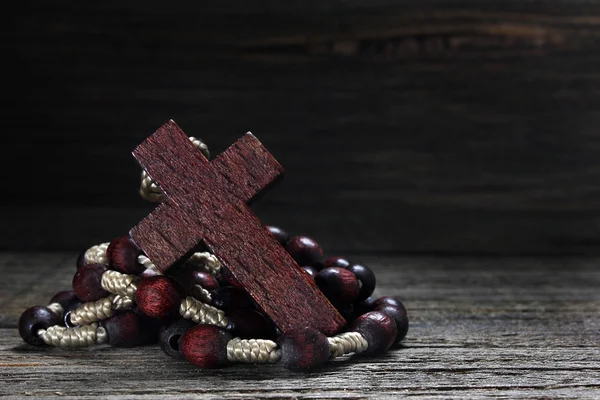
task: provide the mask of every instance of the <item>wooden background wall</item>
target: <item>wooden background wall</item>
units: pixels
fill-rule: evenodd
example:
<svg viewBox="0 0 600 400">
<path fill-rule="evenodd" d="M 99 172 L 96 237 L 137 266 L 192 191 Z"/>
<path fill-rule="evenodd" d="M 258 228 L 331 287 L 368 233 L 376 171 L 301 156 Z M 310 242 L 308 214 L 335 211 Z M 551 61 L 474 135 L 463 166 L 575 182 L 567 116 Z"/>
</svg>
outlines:
<svg viewBox="0 0 600 400">
<path fill-rule="evenodd" d="M 2 249 L 78 249 L 123 234 L 152 208 L 137 196 L 139 170 L 129 151 L 167 119 L 174 118 L 188 134 L 204 138 L 215 155 L 250 129 L 286 167 L 286 181 L 257 204 L 256 210 L 265 222 L 279 224 L 293 232 L 310 234 L 333 251 L 516 254 L 599 253 L 600 245 L 600 1 L 385 1 L 255 1 L 195 2 L 189 5 L 154 0 L 142 2 L 22 2 L 14 15 L 14 35 L 6 36 L 2 164 Z"/>
</svg>

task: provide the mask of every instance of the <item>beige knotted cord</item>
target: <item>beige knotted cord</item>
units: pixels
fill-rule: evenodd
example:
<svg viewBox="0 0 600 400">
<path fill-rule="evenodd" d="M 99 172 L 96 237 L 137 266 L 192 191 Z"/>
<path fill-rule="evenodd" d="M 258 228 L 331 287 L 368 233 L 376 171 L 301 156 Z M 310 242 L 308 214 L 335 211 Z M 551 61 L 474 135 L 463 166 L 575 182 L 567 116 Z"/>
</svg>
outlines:
<svg viewBox="0 0 600 400">
<path fill-rule="evenodd" d="M 106 255 L 106 251 L 110 243 L 103 243 L 98 245 L 93 246 L 85 252 L 84 257 L 85 264 L 102 264 L 107 265 L 108 263 Z"/>
<path fill-rule="evenodd" d="M 146 200 L 159 203 L 164 201 L 165 197 L 160 188 L 152 179 L 144 169 L 141 174 L 141 181 L 139 193 Z M 208 159 L 210 155 L 207 145 L 199 139 L 193 137 L 189 137 L 189 139 L 194 145 L 197 149 L 201 151 L 204 156 Z"/>
<path fill-rule="evenodd" d="M 142 254 L 140 254 L 137 259 L 138 263 L 148 269 L 152 270 L 157 273 L 155 274 L 162 275 L 162 272 L 158 270 L 158 269 L 155 265 L 146 255 Z"/>
<path fill-rule="evenodd" d="M 208 252 L 196 252 L 185 262 L 188 263 L 193 264 L 204 268 L 205 272 L 217 277 L 221 272 L 222 268 L 222 265 L 218 258 L 215 255 Z"/>
<path fill-rule="evenodd" d="M 135 295 L 140 278 L 134 275 L 123 274 L 116 271 L 108 270 L 103 273 L 101 280 L 101 285 L 104 290 L 110 293 L 133 298 Z"/>
<path fill-rule="evenodd" d="M 227 359 L 232 362 L 253 363 L 274 363 L 280 360 L 281 354 L 276 342 L 270 340 L 258 339 L 248 339 L 234 338 L 227 343 Z"/>
<path fill-rule="evenodd" d="M 41 329 L 37 332 L 40 338 L 48 345 L 64 348 L 82 347 L 91 345 L 107 343 L 108 339 L 107 333 L 103 327 L 99 327 L 96 323 L 84 326 L 72 327 L 65 327 L 57 325 L 50 327 L 47 329 Z"/>
<path fill-rule="evenodd" d="M 223 311 L 202 302 L 192 297 L 187 296 L 181 303 L 179 312 L 184 319 L 189 319 L 196 323 L 213 325 L 225 328 L 229 322 Z"/>
<path fill-rule="evenodd" d="M 112 294 L 107 297 L 97 300 L 97 301 L 85 303 L 71 311 L 69 316 L 70 322 L 74 325 L 85 325 L 112 317 L 116 310 L 132 308 L 134 303 L 132 298 L 115 294 Z"/>
<path fill-rule="evenodd" d="M 60 318 L 62 319 L 62 318 L 64 314 L 64 310 L 61 304 L 59 303 L 51 303 L 46 307 L 49 309 L 56 315 Z"/>
<path fill-rule="evenodd" d="M 365 351 L 368 347 L 368 343 L 364 337 L 358 332 L 345 332 L 332 337 L 328 337 L 330 348 L 330 358 L 334 358 L 340 356 L 352 353 L 358 354 Z"/>
</svg>

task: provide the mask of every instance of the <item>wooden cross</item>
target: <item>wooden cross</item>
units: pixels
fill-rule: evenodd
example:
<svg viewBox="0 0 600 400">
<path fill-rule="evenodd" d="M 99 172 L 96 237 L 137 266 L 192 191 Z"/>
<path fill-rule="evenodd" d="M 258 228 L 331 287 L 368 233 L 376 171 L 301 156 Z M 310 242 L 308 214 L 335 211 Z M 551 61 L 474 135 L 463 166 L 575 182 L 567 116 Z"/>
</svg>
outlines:
<svg viewBox="0 0 600 400">
<path fill-rule="evenodd" d="M 157 267 L 163 272 L 191 255 L 202 243 L 211 250 L 281 331 L 298 327 L 311 326 L 330 336 L 338 332 L 346 322 L 316 286 L 312 280 L 268 231 L 246 205 L 283 175 L 283 168 L 252 134 L 248 133 L 210 163 L 195 147 L 174 121 L 168 121 L 134 150 L 133 155 L 150 176 L 160 186 L 167 199 L 132 229 L 130 235 Z"/>
</svg>

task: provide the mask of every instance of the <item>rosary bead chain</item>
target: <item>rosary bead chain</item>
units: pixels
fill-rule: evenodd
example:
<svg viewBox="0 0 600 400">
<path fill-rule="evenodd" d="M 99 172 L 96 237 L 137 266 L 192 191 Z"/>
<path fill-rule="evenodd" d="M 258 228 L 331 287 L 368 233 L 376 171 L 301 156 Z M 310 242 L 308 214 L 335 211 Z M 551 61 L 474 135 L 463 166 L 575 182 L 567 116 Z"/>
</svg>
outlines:
<svg viewBox="0 0 600 400">
<path fill-rule="evenodd" d="M 133 298 L 114 294 L 109 295 L 109 296 L 96 301 L 83 304 L 71 311 L 68 318 L 71 324 L 76 325 L 85 325 L 112 317 L 117 310 L 132 308 L 134 303 Z"/>
<path fill-rule="evenodd" d="M 276 342 L 264 339 L 248 339 L 234 338 L 227 343 L 227 358 L 229 362 L 252 363 L 275 363 L 279 361 L 281 356 L 281 351 Z"/>
<path fill-rule="evenodd" d="M 64 314 L 64 310 L 63 306 L 59 303 L 54 302 L 54 303 L 47 304 L 49 305 L 46 307 L 60 318 L 62 319 Z"/>
<path fill-rule="evenodd" d="M 104 328 L 95 323 L 89 325 L 73 327 L 65 327 L 57 325 L 44 329 L 39 329 L 38 334 L 45 344 L 62 348 L 69 348 L 90 346 L 91 345 L 107 343 L 108 337 Z"/>
<path fill-rule="evenodd" d="M 84 264 L 108 264 L 107 256 L 106 255 L 106 251 L 110 243 L 103 243 L 90 247 L 84 254 Z"/>
<path fill-rule="evenodd" d="M 365 351 L 368 347 L 368 342 L 360 333 L 351 331 L 339 334 L 332 337 L 328 337 L 328 341 L 330 346 L 330 358 L 334 358 L 352 353 L 359 354 Z"/>
<path fill-rule="evenodd" d="M 181 303 L 179 310 L 179 314 L 185 319 L 191 320 L 198 324 L 206 324 L 213 325 L 224 328 L 228 326 L 229 321 L 222 310 L 202 302 L 192 297 L 188 296 Z"/>
<path fill-rule="evenodd" d="M 104 290 L 113 294 L 130 297 L 134 297 L 137 290 L 137 286 L 140 280 L 136 275 L 124 274 L 116 271 L 108 270 L 103 273 L 101 280 L 101 285 Z"/>
</svg>

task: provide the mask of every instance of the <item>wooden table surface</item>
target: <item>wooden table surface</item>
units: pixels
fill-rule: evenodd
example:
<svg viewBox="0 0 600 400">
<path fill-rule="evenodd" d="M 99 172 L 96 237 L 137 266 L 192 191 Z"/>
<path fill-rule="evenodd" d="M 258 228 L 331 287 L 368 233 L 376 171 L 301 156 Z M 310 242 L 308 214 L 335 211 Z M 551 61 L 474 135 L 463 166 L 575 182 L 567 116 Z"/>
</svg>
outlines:
<svg viewBox="0 0 600 400">
<path fill-rule="evenodd" d="M 15 398 L 25 396 L 37 397 L 166 398 L 388 398 L 404 396 L 436 398 L 547 398 L 600 398 L 600 260 L 565 258 L 427 258 L 383 256 L 355 257 L 372 266 L 379 280 L 378 294 L 398 295 L 405 301 L 410 317 L 410 331 L 403 345 L 379 359 L 341 359 L 314 373 L 293 373 L 276 366 L 235 366 L 218 370 L 200 370 L 189 364 L 170 359 L 156 346 L 128 349 L 117 349 L 105 346 L 73 351 L 36 348 L 22 343 L 16 328 L 17 317 L 28 306 L 46 303 L 55 291 L 69 288 L 74 268 L 75 255 L 64 253 L 5 253 L 0 256 L 0 300 L 3 306 L 0 316 L 0 397 Z"/>
</svg>

